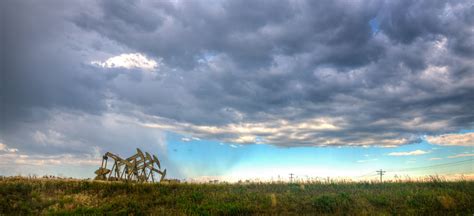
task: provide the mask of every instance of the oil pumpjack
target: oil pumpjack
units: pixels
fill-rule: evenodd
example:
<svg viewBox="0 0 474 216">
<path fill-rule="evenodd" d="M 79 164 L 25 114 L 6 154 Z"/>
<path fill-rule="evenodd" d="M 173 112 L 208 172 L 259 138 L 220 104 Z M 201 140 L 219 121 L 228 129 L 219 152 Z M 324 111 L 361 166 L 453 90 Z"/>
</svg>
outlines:
<svg viewBox="0 0 474 216">
<path fill-rule="evenodd" d="M 94 180 L 119 181 L 146 182 L 160 182 L 165 178 L 166 174 L 166 169 L 162 170 L 159 159 L 154 155 L 152 155 L 147 152 L 143 153 L 138 147 L 137 149 L 137 153 L 125 159 L 122 158 L 115 154 L 108 152 L 104 154 L 102 162 L 101 167 L 95 171 L 96 176 Z M 108 163 L 108 159 L 112 159 L 112 165 L 111 170 L 107 168 Z M 162 177 L 155 179 L 155 174 Z"/>
</svg>

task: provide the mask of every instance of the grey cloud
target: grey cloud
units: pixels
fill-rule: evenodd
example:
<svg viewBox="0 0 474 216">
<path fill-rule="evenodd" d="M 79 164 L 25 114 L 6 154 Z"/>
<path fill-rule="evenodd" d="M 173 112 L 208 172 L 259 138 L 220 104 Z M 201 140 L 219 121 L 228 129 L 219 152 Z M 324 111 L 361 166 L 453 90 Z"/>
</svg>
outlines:
<svg viewBox="0 0 474 216">
<path fill-rule="evenodd" d="M 380 15 L 381 27 L 388 36 L 395 41 L 406 43 L 412 43 L 415 39 L 420 38 L 428 40 L 439 35 L 444 35 L 449 36 L 451 47 L 455 53 L 464 56 L 472 57 L 474 53 L 474 45 L 472 42 L 473 33 L 468 26 L 474 25 L 474 3 L 467 1 L 419 1 L 415 2 L 409 1 L 398 1 L 388 3 Z"/>
<path fill-rule="evenodd" d="M 67 21 L 67 13 L 73 10 L 74 5 L 68 5 L 51 2 L 17 1 L 7 1 L 3 3 L 6 20 L 2 33 L 3 37 L 2 44 L 2 83 L 1 87 L 2 97 L 2 127 L 8 127 L 10 123 L 27 120 L 36 121 L 42 114 L 36 115 L 34 107 L 50 109 L 61 107 L 80 110 L 94 113 L 98 113 L 104 110 L 102 83 L 106 81 L 106 77 L 93 71 L 81 62 L 86 57 L 94 50 L 83 46 L 89 43 L 89 35 L 81 33 L 79 29 Z"/>
<path fill-rule="evenodd" d="M 146 81 L 121 87 L 119 82 L 115 87 L 124 100 L 130 100 L 143 105 L 145 113 L 199 125 L 222 125 L 241 122 L 267 122 L 273 119 L 287 119 L 295 121 L 321 116 L 344 117 L 349 123 L 344 130 L 338 133 L 313 134 L 318 137 L 339 137 L 347 143 L 357 143 L 362 136 L 374 136 L 382 131 L 393 134 L 389 138 L 409 138 L 405 143 L 417 141 L 421 134 L 449 132 L 472 127 L 472 113 L 469 109 L 473 87 L 469 82 L 472 78 L 472 65 L 450 44 L 459 37 L 454 32 L 468 32 L 470 7 L 460 7 L 461 3 L 433 2 L 372 3 L 364 7 L 355 2 L 342 1 L 314 5 L 304 2 L 289 2 L 289 6 L 275 10 L 271 2 L 260 4 L 244 3 L 251 10 L 239 15 L 238 5 L 226 2 L 210 7 L 182 4 L 153 6 L 167 8 L 163 12 L 174 25 L 168 26 L 164 23 L 151 33 L 143 34 L 126 31 L 116 36 L 101 17 L 78 17 L 76 23 L 84 28 L 87 21 L 98 20 L 106 24 L 95 26 L 88 25 L 86 29 L 93 30 L 136 49 L 164 59 L 164 63 L 170 68 L 161 71 L 170 75 L 159 82 Z M 374 18 L 380 21 L 380 30 L 375 36 L 367 22 Z M 210 52 L 214 58 L 207 64 L 200 64 L 195 59 Z M 444 30 L 439 23 L 454 23 L 458 18 L 464 20 Z M 165 44 L 179 45 L 175 41 L 184 42 L 171 51 Z M 429 75 L 431 68 L 447 71 Z M 391 119 L 382 127 L 378 122 L 383 119 Z M 303 144 L 290 139 L 286 140 L 282 136 L 283 142 Z M 450 111 L 442 111 L 441 106 L 452 106 Z M 157 92 L 145 97 L 140 92 Z M 427 12 L 415 13 L 422 8 L 428 8 Z M 428 127 L 436 123 L 445 127 Z M 168 32 L 173 38 L 161 37 Z M 420 122 L 409 122 L 416 117 Z M 436 76 L 446 76 L 437 81 Z M 306 144 L 319 144 L 310 141 Z M 114 11 L 104 10 L 106 14 Z M 449 15 L 454 12 L 461 15 Z M 220 19 L 214 19 L 217 13 Z M 143 101 L 136 101 L 137 96 Z"/>
<path fill-rule="evenodd" d="M 144 1 L 134 2 L 132 6 L 116 1 L 107 1 L 103 6 L 102 13 L 93 15 L 84 13 L 75 19 L 76 24 L 85 29 L 94 31 L 128 46 L 155 56 L 164 58 L 167 63 L 175 67 L 189 68 L 195 66 L 195 58 L 204 52 L 209 51 L 226 54 L 235 60 L 236 64 L 243 68 L 268 66 L 272 61 L 274 54 L 279 53 L 290 55 L 303 52 L 309 52 L 320 49 L 326 53 L 315 57 L 315 63 L 358 65 L 365 63 L 380 54 L 380 48 L 369 42 L 372 33 L 368 22 L 376 12 L 376 4 L 370 3 L 366 8 L 358 6 L 351 1 L 343 1 L 339 2 L 329 1 L 323 4 L 317 4 L 301 1 L 285 1 L 277 3 L 266 1 L 259 2 L 251 1 L 225 1 L 210 5 L 204 2 L 178 3 L 162 3 L 156 4 Z M 154 22 L 159 26 L 151 31 L 137 31 L 135 26 L 148 25 L 142 18 L 131 19 L 137 8 L 154 8 L 141 10 L 141 17 L 161 17 Z"/>
<path fill-rule="evenodd" d="M 40 167 L 45 169 L 49 166 L 68 167 L 77 171 L 73 176 L 90 177 L 100 164 L 101 155 L 109 151 L 124 157 L 131 156 L 135 151 L 135 147 L 157 155 L 164 167 L 168 168 L 170 175 L 176 177 L 184 177 L 181 171 L 182 167 L 176 166 L 174 161 L 169 157 L 166 140 L 166 135 L 163 131 L 141 126 L 133 118 L 114 113 L 110 113 L 99 116 L 79 112 L 63 110 L 59 111 L 49 110 L 45 113 L 50 113 L 50 119 L 34 123 L 30 122 L 21 123 L 14 129 L 5 129 L 5 135 L 1 137 L 1 142 L 8 147 L 13 146 L 18 149 L 14 153 L 0 152 L 0 172 L 14 174 L 10 169 L 27 174 L 19 167 Z M 33 169 L 28 173 L 44 173 Z"/>
<path fill-rule="evenodd" d="M 82 154 L 86 143 L 63 143 L 47 151 L 19 137 L 36 132 L 29 125 L 59 128 L 64 126 L 47 126 L 58 115 L 77 112 L 77 121 L 84 115 L 99 118 L 115 113 L 135 119 L 138 124 L 153 126 L 142 133 L 148 134 L 158 124 L 160 130 L 168 130 L 201 138 L 242 143 L 261 142 L 283 146 L 357 145 L 401 145 L 420 141 L 420 136 L 445 134 L 474 128 L 474 90 L 472 30 L 473 18 L 472 3 L 465 1 L 329 1 L 325 2 L 299 1 L 220 1 L 210 5 L 205 1 L 180 2 L 110 1 L 67 4 L 51 1 L 44 4 L 26 1 L 4 3 L 7 7 L 3 47 L 2 86 L 2 137 L 14 148 L 47 154 L 67 152 Z M 153 72 L 112 68 L 102 68 L 91 65 L 90 61 L 104 61 L 114 55 L 139 52 L 163 63 Z M 84 137 L 101 137 L 88 129 L 90 123 L 96 131 L 111 130 L 91 119 L 76 130 L 68 129 L 60 133 L 72 140 L 80 140 Z M 332 122 L 334 130 L 314 129 L 322 118 Z M 116 140 L 91 138 L 86 142 L 96 142 L 105 147 Z M 379 31 L 373 32 L 369 24 L 374 18 L 379 24 Z M 46 137 L 55 137 L 54 131 L 36 129 Z M 122 137 L 112 132 L 103 132 L 112 136 Z M 153 142 L 148 138 L 140 142 Z M 4 131 L 18 131 L 9 134 Z"/>
</svg>

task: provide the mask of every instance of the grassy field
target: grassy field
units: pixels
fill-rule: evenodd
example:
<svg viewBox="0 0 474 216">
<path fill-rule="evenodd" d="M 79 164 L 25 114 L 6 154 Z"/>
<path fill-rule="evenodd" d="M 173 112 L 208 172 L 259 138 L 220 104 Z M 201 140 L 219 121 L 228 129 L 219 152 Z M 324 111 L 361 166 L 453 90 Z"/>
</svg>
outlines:
<svg viewBox="0 0 474 216">
<path fill-rule="evenodd" d="M 282 214 L 286 215 L 317 214 L 386 215 L 390 214 L 441 215 L 451 214 L 474 215 L 474 181 L 447 182 L 434 180 L 430 182 L 352 183 L 270 184 L 151 184 L 113 183 L 72 180 L 12 179 L 0 180 L 0 214 L 88 214 L 101 214 L 105 213 L 143 215 L 141 214 L 192 215 L 238 215 L 261 214 Z"/>
</svg>

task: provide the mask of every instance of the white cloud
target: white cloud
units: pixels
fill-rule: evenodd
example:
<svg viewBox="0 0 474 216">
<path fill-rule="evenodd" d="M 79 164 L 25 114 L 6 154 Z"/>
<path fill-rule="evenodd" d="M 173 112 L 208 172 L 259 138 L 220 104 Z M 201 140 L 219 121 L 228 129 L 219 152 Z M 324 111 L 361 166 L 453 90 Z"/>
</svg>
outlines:
<svg viewBox="0 0 474 216">
<path fill-rule="evenodd" d="M 186 142 L 190 142 L 191 140 L 192 139 L 188 137 L 185 137 L 181 138 L 181 141 Z"/>
<path fill-rule="evenodd" d="M 436 160 L 441 160 L 443 158 L 439 158 L 435 157 L 436 158 L 432 158 L 428 159 L 431 161 Z"/>
<path fill-rule="evenodd" d="M 96 165 L 100 164 L 100 157 L 93 155 L 80 155 L 80 156 L 68 154 L 50 155 L 41 155 L 37 154 L 31 155 L 19 154 L 18 149 L 14 148 L 9 148 L 5 143 L 0 143 L 0 151 L 6 153 L 0 155 L 0 167 L 2 167 L 14 165 L 14 166 L 21 165 L 39 166 L 50 165 L 87 165 Z"/>
<path fill-rule="evenodd" d="M 17 166 L 22 165 L 36 166 L 55 165 L 72 165 L 77 166 L 86 165 L 91 166 L 100 165 L 101 157 L 95 157 L 92 155 L 73 155 L 69 154 L 51 155 L 50 156 L 46 155 L 30 155 L 18 154 L 15 152 L 6 154 L 0 155 L 0 167 L 10 166 L 13 165 Z"/>
<path fill-rule="evenodd" d="M 238 148 L 239 146 L 232 144 L 229 146 L 233 148 Z"/>
<path fill-rule="evenodd" d="M 448 156 L 448 158 L 453 158 L 468 157 L 474 157 L 474 153 L 471 154 L 467 153 L 461 153 L 463 154 L 451 155 L 453 156 Z"/>
<path fill-rule="evenodd" d="M 159 63 L 152 59 L 151 59 L 140 53 L 131 53 L 127 54 L 123 54 L 109 58 L 105 61 L 92 61 L 91 64 L 101 67 L 106 68 L 113 68 L 140 69 L 149 71 L 153 71 L 154 70 L 158 67 Z"/>
<path fill-rule="evenodd" d="M 410 156 L 421 155 L 429 153 L 430 152 L 428 152 L 421 150 L 414 150 L 416 151 L 404 152 L 393 152 L 388 154 L 388 155 L 393 156 Z"/>
<path fill-rule="evenodd" d="M 2 143 L 0 143 L 0 151 L 5 152 L 12 153 L 14 153 L 18 152 L 18 149 L 14 148 L 9 148 L 6 144 Z"/>
<path fill-rule="evenodd" d="M 474 146 L 474 132 L 470 132 L 472 133 L 456 134 L 445 134 L 437 136 L 426 136 L 426 140 L 431 143 L 434 144 L 440 145 L 457 146 Z"/>
<path fill-rule="evenodd" d="M 195 141 L 200 141 L 200 139 L 195 137 L 184 137 L 180 139 L 182 140 L 180 141 L 186 142 L 190 142 L 194 140 Z"/>
<path fill-rule="evenodd" d="M 379 159 L 375 158 L 374 159 L 360 160 L 357 161 L 357 163 L 364 163 L 373 161 L 377 161 Z"/>
</svg>

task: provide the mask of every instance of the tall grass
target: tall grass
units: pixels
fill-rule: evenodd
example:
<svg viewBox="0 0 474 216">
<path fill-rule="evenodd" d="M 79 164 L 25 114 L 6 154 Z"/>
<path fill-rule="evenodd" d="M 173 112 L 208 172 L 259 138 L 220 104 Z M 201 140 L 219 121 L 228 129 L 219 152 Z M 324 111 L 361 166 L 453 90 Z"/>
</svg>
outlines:
<svg viewBox="0 0 474 216">
<path fill-rule="evenodd" d="M 474 181 L 462 181 L 450 182 L 437 177 L 432 177 L 429 181 L 421 182 L 389 182 L 385 183 L 369 182 L 343 182 L 279 183 L 213 184 L 142 184 L 111 182 L 99 182 L 83 180 L 6 178 L 0 180 L 0 214 L 60 214 L 64 213 L 87 214 L 130 214 L 203 215 L 237 215 L 260 214 L 414 214 L 430 215 L 435 214 L 455 214 L 472 215 L 474 211 Z"/>
</svg>

